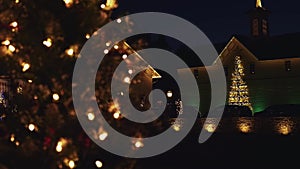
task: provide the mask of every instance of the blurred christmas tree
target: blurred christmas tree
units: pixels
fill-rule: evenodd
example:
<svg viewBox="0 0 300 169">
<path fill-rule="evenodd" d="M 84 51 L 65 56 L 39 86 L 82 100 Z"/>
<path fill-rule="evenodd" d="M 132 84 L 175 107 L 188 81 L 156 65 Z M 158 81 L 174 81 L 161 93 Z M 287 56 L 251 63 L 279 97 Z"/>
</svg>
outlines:
<svg viewBox="0 0 300 169">
<path fill-rule="evenodd" d="M 0 0 L 0 38 L 1 42 L 0 49 L 0 124 L 0 162 L 12 168 L 97 168 L 103 167 L 101 159 L 111 158 L 108 153 L 95 146 L 82 130 L 78 122 L 72 103 L 71 89 L 73 68 L 77 57 L 83 45 L 93 34 L 97 30 L 112 19 L 112 12 L 118 5 L 115 0 L 100 1 L 96 0 L 21 0 Z M 117 162 L 110 161 L 111 165 L 107 168 L 119 167 Z M 134 164 L 127 159 L 128 167 Z M 101 138 L 106 138 L 103 134 Z"/>
</svg>

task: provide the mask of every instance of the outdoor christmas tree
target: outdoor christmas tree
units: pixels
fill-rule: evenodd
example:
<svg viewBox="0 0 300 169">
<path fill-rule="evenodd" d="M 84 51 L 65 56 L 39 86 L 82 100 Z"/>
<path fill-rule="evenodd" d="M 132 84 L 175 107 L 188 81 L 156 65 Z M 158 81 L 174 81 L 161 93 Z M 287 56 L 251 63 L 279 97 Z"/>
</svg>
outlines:
<svg viewBox="0 0 300 169">
<path fill-rule="evenodd" d="M 103 25 L 115 19 L 120 25 L 120 30 L 129 32 L 131 23 L 130 19 L 122 20 L 117 17 L 113 18 L 112 13 L 118 6 L 116 0 L 38 0 L 0 0 L 0 111 L 0 162 L 9 168 L 41 168 L 45 169 L 62 168 L 134 168 L 134 160 L 118 158 L 113 158 L 105 151 L 92 142 L 82 129 L 76 116 L 72 101 L 72 75 L 75 62 L 82 47 L 89 38 Z M 113 73 L 112 69 L 125 57 L 124 53 L 118 53 L 117 49 L 123 50 L 122 46 L 117 46 L 111 42 L 105 42 L 107 49 L 103 52 L 108 55 L 116 53 L 116 56 L 106 63 L 99 72 L 96 83 L 99 102 L 99 107 L 109 109 L 110 121 L 116 126 L 120 126 L 122 119 L 118 111 L 107 96 L 100 92 L 109 89 L 107 84 L 111 79 L 104 79 Z M 108 133 L 104 132 L 97 136 L 104 141 Z M 141 40 L 130 45 L 137 48 L 141 46 Z M 95 115 L 91 112 L 87 114 L 87 119 L 94 119 Z M 129 133 L 138 133 L 136 130 L 132 131 L 128 129 Z M 136 127 L 132 129 L 140 129 Z"/>
<path fill-rule="evenodd" d="M 248 106 L 252 111 L 252 107 L 251 105 L 248 91 L 248 87 L 246 83 L 243 78 L 245 74 L 244 73 L 244 69 L 240 55 L 235 57 L 234 69 L 231 79 L 231 84 L 228 99 L 228 103 L 229 105 L 244 106 Z"/>
</svg>

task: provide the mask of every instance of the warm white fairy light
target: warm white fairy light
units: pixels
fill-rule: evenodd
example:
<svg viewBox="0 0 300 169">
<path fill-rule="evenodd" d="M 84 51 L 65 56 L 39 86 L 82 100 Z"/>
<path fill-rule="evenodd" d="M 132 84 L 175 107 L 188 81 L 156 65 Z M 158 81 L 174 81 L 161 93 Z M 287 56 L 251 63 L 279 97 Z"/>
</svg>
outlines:
<svg viewBox="0 0 300 169">
<path fill-rule="evenodd" d="M 139 140 L 137 140 L 134 145 L 136 148 L 140 148 L 144 146 L 143 142 L 142 142 Z"/>
<path fill-rule="evenodd" d="M 126 76 L 128 77 L 125 77 L 123 81 L 126 83 L 130 84 L 130 80 L 131 82 L 130 77 Z"/>
<path fill-rule="evenodd" d="M 114 45 L 114 49 L 118 50 L 117 49 L 120 47 L 118 45 Z"/>
<path fill-rule="evenodd" d="M 180 124 L 176 124 L 172 125 L 173 130 L 178 132 L 178 130 L 179 132 L 181 128 Z"/>
<path fill-rule="evenodd" d="M 64 1 L 67 8 L 71 7 L 73 4 L 73 0 L 62 0 Z"/>
<path fill-rule="evenodd" d="M 85 37 L 87 39 L 91 38 L 90 37 L 90 34 L 86 34 Z"/>
<path fill-rule="evenodd" d="M 100 7 L 103 9 L 106 7 L 105 4 L 101 4 Z"/>
<path fill-rule="evenodd" d="M 95 164 L 97 168 L 101 168 L 103 165 L 103 164 L 100 160 L 96 160 L 95 163 Z"/>
<path fill-rule="evenodd" d="M 75 162 L 72 160 L 71 159 L 68 163 L 68 164 L 71 169 L 75 168 Z"/>
<path fill-rule="evenodd" d="M 117 21 L 117 23 L 121 23 L 123 21 L 119 18 L 115 21 Z"/>
<path fill-rule="evenodd" d="M 16 146 L 19 146 L 20 144 L 19 140 L 18 142 L 17 140 L 15 143 Z"/>
<path fill-rule="evenodd" d="M 59 141 L 56 147 L 56 151 L 58 152 L 61 152 L 63 148 L 62 145 L 61 141 L 60 143 Z"/>
<path fill-rule="evenodd" d="M 65 51 L 67 55 L 72 56 L 74 55 L 74 49 L 72 48 L 70 48 Z"/>
<path fill-rule="evenodd" d="M 22 71 L 24 72 L 26 71 L 30 68 L 30 64 L 25 62 L 24 61 L 21 65 L 22 67 Z"/>
<path fill-rule="evenodd" d="M 18 86 L 17 89 L 17 93 L 22 94 L 23 90 L 24 89 L 20 86 Z"/>
<path fill-rule="evenodd" d="M 58 101 L 60 98 L 60 96 L 56 93 L 55 92 L 52 96 L 54 101 Z"/>
<path fill-rule="evenodd" d="M 95 116 L 93 112 L 89 112 L 87 115 L 89 120 L 91 121 L 95 119 Z"/>
<path fill-rule="evenodd" d="M 20 1 L 19 0 L 15 0 L 15 2 L 17 5 Z"/>
<path fill-rule="evenodd" d="M 8 48 L 9 51 L 14 52 L 16 51 L 16 49 L 13 45 L 9 45 Z"/>
<path fill-rule="evenodd" d="M 67 140 L 63 138 L 61 138 L 57 143 L 56 147 L 56 151 L 58 152 L 62 152 L 63 148 L 67 143 Z"/>
<path fill-rule="evenodd" d="M 113 115 L 114 118 L 116 119 L 120 118 L 120 113 L 121 115 L 120 111 L 116 111 Z"/>
<path fill-rule="evenodd" d="M 47 47 L 51 47 L 52 46 L 52 42 L 51 38 L 47 38 L 47 39 L 43 41 L 43 44 Z"/>
<path fill-rule="evenodd" d="M 102 142 L 103 141 L 108 137 L 108 133 L 104 131 L 100 133 L 99 138 Z"/>
<path fill-rule="evenodd" d="M 217 127 L 217 125 L 213 123 L 209 123 L 211 124 L 206 124 L 205 123 L 204 128 L 207 132 L 211 132 L 209 133 L 215 132 L 215 131 Z"/>
<path fill-rule="evenodd" d="M 111 43 L 112 42 L 106 42 L 106 46 L 109 47 Z"/>
<path fill-rule="evenodd" d="M 13 22 L 12 23 L 11 21 L 10 26 L 16 28 L 18 25 L 19 24 L 15 21 Z"/>
<path fill-rule="evenodd" d="M 132 74 L 133 72 L 132 68 L 131 70 L 130 68 L 128 71 L 129 74 Z"/>
<path fill-rule="evenodd" d="M 116 8 L 117 8 L 118 4 L 117 4 L 116 0 L 106 0 L 106 3 L 105 4 L 101 4 L 100 7 L 105 10 L 110 11 L 108 10 L 112 10 Z"/>
<path fill-rule="evenodd" d="M 30 78 L 28 81 L 28 83 L 32 83 L 33 82 Z"/>
<path fill-rule="evenodd" d="M 15 141 L 15 135 L 13 134 L 11 134 L 10 141 L 13 142 Z"/>
<path fill-rule="evenodd" d="M 4 40 L 1 44 L 6 46 L 10 45 L 10 41 L 8 40 Z"/>
<path fill-rule="evenodd" d="M 123 54 L 122 57 L 124 59 L 126 59 L 128 57 L 127 54 Z"/>
<path fill-rule="evenodd" d="M 28 128 L 30 131 L 34 131 L 35 129 L 35 125 L 34 124 L 30 124 L 29 123 Z"/>
<path fill-rule="evenodd" d="M 167 97 L 171 98 L 173 95 L 172 91 L 168 91 L 167 93 Z"/>
<path fill-rule="evenodd" d="M 109 52 L 108 48 L 107 50 L 106 48 L 104 51 L 104 54 L 108 54 Z"/>
</svg>

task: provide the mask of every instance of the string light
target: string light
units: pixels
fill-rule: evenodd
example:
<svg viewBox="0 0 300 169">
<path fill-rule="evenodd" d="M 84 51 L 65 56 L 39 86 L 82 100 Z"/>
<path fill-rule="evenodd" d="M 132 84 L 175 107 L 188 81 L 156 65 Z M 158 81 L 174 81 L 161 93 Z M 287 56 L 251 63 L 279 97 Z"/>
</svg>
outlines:
<svg viewBox="0 0 300 169">
<path fill-rule="evenodd" d="M 96 159 L 95 164 L 97 168 L 101 168 L 103 165 L 103 163 L 101 161 L 97 160 Z"/>
<path fill-rule="evenodd" d="M 167 97 L 171 98 L 173 95 L 172 91 L 168 91 L 167 93 Z"/>
<path fill-rule="evenodd" d="M 114 118 L 117 119 L 119 118 L 121 113 L 119 112 L 121 111 L 116 111 L 113 115 Z"/>
<path fill-rule="evenodd" d="M 206 124 L 205 123 L 204 128 L 207 132 L 211 132 L 209 133 L 215 132 L 215 131 L 217 127 L 217 125 L 213 123 L 209 123 L 211 124 Z"/>
<path fill-rule="evenodd" d="M 35 125 L 34 124 L 30 124 L 29 123 L 28 128 L 30 131 L 34 131 L 35 129 Z"/>
<path fill-rule="evenodd" d="M 114 45 L 114 49 L 118 50 L 117 49 L 120 47 L 118 45 Z"/>
<path fill-rule="evenodd" d="M 182 119 L 178 119 L 178 118 L 173 122 L 172 123 L 172 127 L 174 131 L 179 132 L 183 126 L 183 120 Z"/>
<path fill-rule="evenodd" d="M 89 120 L 91 121 L 94 120 L 95 116 L 94 113 L 90 112 L 87 114 Z"/>
<path fill-rule="evenodd" d="M 65 4 L 66 7 L 69 8 L 73 5 L 73 0 L 63 0 Z"/>
<path fill-rule="evenodd" d="M 101 4 L 100 7 L 103 9 L 106 7 L 105 4 Z"/>
<path fill-rule="evenodd" d="M 23 90 L 24 89 L 20 86 L 17 87 L 17 92 L 18 94 L 22 94 Z"/>
<path fill-rule="evenodd" d="M 75 162 L 72 160 L 71 159 L 68 163 L 68 164 L 71 169 L 75 168 Z"/>
<path fill-rule="evenodd" d="M 59 152 L 61 152 L 63 148 L 62 147 L 62 143 L 60 142 L 59 141 L 56 147 L 56 151 Z"/>
<path fill-rule="evenodd" d="M 43 44 L 47 47 L 51 47 L 52 46 L 52 42 L 51 38 L 47 38 L 47 39 L 43 41 Z"/>
<path fill-rule="evenodd" d="M 106 48 L 104 51 L 104 54 L 108 54 L 109 52 L 108 48 L 107 50 Z"/>
<path fill-rule="evenodd" d="M 117 21 L 117 23 L 121 23 L 123 21 L 119 18 L 115 21 Z"/>
<path fill-rule="evenodd" d="M 57 143 L 56 147 L 56 151 L 58 152 L 62 152 L 63 148 L 63 145 L 64 147 L 67 143 L 67 140 L 65 138 L 61 138 Z"/>
<path fill-rule="evenodd" d="M 8 48 L 9 51 L 14 52 L 16 51 L 16 49 L 13 45 L 9 45 Z"/>
<path fill-rule="evenodd" d="M 246 83 L 243 79 L 244 75 L 244 69 L 240 55 L 235 57 L 234 68 L 234 72 L 232 73 L 231 82 L 231 87 L 230 85 L 231 90 L 229 91 L 228 104 L 231 105 L 242 106 L 246 106 L 250 108 L 252 111 L 252 107 L 251 105 L 249 96 L 248 91 L 248 87 Z"/>
<path fill-rule="evenodd" d="M 112 42 L 106 42 L 106 46 L 109 47 L 111 43 Z"/>
<path fill-rule="evenodd" d="M 15 2 L 17 5 L 20 1 L 19 0 L 15 0 Z"/>
<path fill-rule="evenodd" d="M 28 81 L 28 83 L 32 83 L 33 82 L 30 78 Z"/>
<path fill-rule="evenodd" d="M 99 139 L 102 141 L 103 141 L 108 137 L 108 133 L 104 131 L 99 135 Z"/>
<path fill-rule="evenodd" d="M 72 48 L 70 48 L 66 50 L 66 54 L 70 56 L 73 56 L 74 54 L 74 49 Z"/>
<path fill-rule="evenodd" d="M 107 0 L 105 4 L 101 4 L 100 7 L 103 9 L 109 11 L 107 10 L 111 10 L 117 8 L 118 4 L 117 4 L 116 0 Z"/>
<path fill-rule="evenodd" d="M 11 27 L 15 28 L 19 25 L 18 24 L 15 20 L 14 22 L 11 22 L 10 25 Z"/>
<path fill-rule="evenodd" d="M 176 124 L 172 125 L 173 130 L 178 132 L 178 130 L 179 132 L 181 128 L 180 124 Z"/>
<path fill-rule="evenodd" d="M 10 45 L 10 41 L 8 40 L 6 40 L 1 43 L 1 44 L 6 46 Z"/>
<path fill-rule="evenodd" d="M 134 145 L 136 148 L 140 148 L 144 146 L 143 142 L 142 142 L 139 140 L 137 140 Z"/>
<path fill-rule="evenodd" d="M 124 59 L 126 59 L 128 57 L 127 54 L 123 54 L 122 57 Z"/>
<path fill-rule="evenodd" d="M 91 38 L 90 37 L 90 34 L 86 34 L 85 37 L 87 39 Z"/>
<path fill-rule="evenodd" d="M 123 81 L 126 83 L 130 84 L 130 80 L 131 82 L 130 77 L 125 77 Z"/>
<path fill-rule="evenodd" d="M 52 97 L 54 101 L 58 101 L 60 98 L 60 96 L 56 93 L 55 92 L 52 96 Z"/>
<path fill-rule="evenodd" d="M 15 141 L 15 135 L 13 134 L 11 134 L 10 141 L 13 142 Z"/>
<path fill-rule="evenodd" d="M 30 64 L 25 62 L 24 62 L 20 65 L 23 67 L 22 70 L 23 72 L 27 71 L 30 67 Z"/>
</svg>

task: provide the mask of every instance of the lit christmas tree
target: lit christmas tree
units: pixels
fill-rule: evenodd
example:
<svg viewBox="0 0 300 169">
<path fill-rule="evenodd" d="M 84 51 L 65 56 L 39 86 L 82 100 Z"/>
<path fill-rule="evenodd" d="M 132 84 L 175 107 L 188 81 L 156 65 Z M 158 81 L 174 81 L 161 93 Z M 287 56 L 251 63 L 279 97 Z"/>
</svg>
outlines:
<svg viewBox="0 0 300 169">
<path fill-rule="evenodd" d="M 251 105 L 248 91 L 248 87 L 246 83 L 243 79 L 244 75 L 244 69 L 241 58 L 240 56 L 236 56 L 235 59 L 234 71 L 232 74 L 231 83 L 231 87 L 230 85 L 231 90 L 229 91 L 228 104 L 231 105 L 244 106 L 248 106 L 252 111 L 252 107 Z"/>
</svg>

